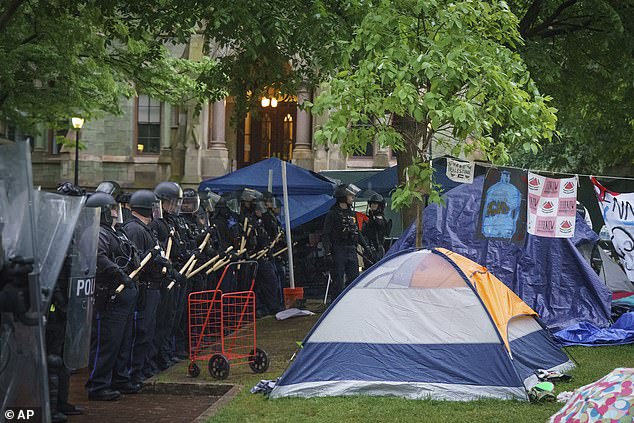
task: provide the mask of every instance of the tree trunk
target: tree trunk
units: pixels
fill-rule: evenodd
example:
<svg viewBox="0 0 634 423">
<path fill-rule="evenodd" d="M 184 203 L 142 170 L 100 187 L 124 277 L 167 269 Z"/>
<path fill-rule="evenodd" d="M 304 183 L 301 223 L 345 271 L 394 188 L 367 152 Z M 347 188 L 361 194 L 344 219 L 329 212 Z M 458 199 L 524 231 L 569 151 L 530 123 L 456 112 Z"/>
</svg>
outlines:
<svg viewBox="0 0 634 423">
<path fill-rule="evenodd" d="M 394 116 L 392 123 L 395 130 L 401 134 L 405 143 L 405 149 L 397 154 L 397 158 L 399 185 L 404 185 L 407 181 L 406 168 L 414 163 L 414 155 L 419 152 L 418 145 L 421 140 L 426 139 L 426 124 L 417 122 L 409 116 Z M 423 237 L 423 215 L 426 204 L 415 199 L 409 207 L 404 207 L 401 212 L 403 221 L 403 227 L 406 228 L 415 223 L 416 247 L 421 249 Z M 423 190 L 423 198 L 427 198 L 431 186 L 426 185 Z M 424 158 L 419 156 L 419 160 Z"/>
</svg>

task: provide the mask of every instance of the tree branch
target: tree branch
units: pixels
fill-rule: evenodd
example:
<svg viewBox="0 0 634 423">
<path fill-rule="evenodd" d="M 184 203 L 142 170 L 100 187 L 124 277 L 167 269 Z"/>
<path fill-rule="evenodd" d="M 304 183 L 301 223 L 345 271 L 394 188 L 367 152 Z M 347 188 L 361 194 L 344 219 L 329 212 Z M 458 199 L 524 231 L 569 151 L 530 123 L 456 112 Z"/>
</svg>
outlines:
<svg viewBox="0 0 634 423">
<path fill-rule="evenodd" d="M 26 0 L 13 0 L 8 6 L 6 10 L 0 16 L 0 33 L 4 32 L 7 25 L 19 8 Z"/>
<path fill-rule="evenodd" d="M 543 0 L 534 0 L 521 20 L 519 26 L 519 30 L 520 34 L 523 38 L 527 38 L 530 29 L 535 22 L 540 12 Z"/>
<path fill-rule="evenodd" d="M 552 32 L 554 26 L 558 23 L 557 18 L 567 9 L 575 5 L 579 0 L 566 0 L 557 7 L 554 12 L 547 17 L 538 25 L 533 27 L 532 25 L 523 32 L 522 35 L 525 38 L 529 38 L 533 36 L 544 36 L 543 32 Z"/>
</svg>

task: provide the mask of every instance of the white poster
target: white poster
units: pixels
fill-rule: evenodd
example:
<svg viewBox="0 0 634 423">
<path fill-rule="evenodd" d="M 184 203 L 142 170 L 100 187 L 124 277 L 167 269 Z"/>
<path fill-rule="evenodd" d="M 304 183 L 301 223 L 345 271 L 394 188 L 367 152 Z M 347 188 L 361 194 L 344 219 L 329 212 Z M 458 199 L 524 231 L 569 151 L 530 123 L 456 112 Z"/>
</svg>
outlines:
<svg viewBox="0 0 634 423">
<path fill-rule="evenodd" d="M 595 178 L 591 178 L 598 198 L 599 205 L 605 224 L 609 230 L 613 246 L 630 281 L 634 281 L 634 193 L 618 193 L 610 191 L 601 185 Z"/>
<path fill-rule="evenodd" d="M 459 161 L 449 158 L 447 158 L 446 176 L 451 180 L 455 182 L 472 184 L 474 176 L 475 163 L 471 162 L 465 162 Z"/>
</svg>

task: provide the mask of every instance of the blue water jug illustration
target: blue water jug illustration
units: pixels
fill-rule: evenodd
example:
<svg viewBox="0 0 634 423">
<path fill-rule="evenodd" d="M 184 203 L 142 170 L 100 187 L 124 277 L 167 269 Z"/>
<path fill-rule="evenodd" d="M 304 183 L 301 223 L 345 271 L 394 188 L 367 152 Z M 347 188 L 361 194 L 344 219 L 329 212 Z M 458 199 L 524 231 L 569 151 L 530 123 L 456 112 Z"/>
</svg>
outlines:
<svg viewBox="0 0 634 423">
<path fill-rule="evenodd" d="M 483 212 L 482 229 L 483 235 L 488 238 L 493 238 L 512 239 L 515 233 L 520 211 L 521 199 L 521 193 L 515 186 L 510 183 L 510 173 L 506 171 L 501 171 L 500 181 L 493 185 L 487 190 Z"/>
</svg>

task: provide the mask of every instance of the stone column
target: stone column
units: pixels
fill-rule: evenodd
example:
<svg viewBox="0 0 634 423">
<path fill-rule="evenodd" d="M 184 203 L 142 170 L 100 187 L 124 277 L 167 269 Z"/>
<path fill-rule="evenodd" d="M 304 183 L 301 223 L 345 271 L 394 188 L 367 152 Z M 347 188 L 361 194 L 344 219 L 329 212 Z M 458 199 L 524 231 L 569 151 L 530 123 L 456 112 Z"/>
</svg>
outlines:
<svg viewBox="0 0 634 423">
<path fill-rule="evenodd" d="M 385 146 L 381 146 L 378 142 L 374 141 L 374 146 L 373 167 L 378 168 L 384 168 L 389 167 L 389 147 Z M 382 120 L 381 118 L 383 124 L 389 121 L 389 116 L 386 115 Z"/>
<path fill-rule="evenodd" d="M 301 87 L 297 94 L 298 99 L 298 103 L 296 125 L 296 135 L 295 144 L 293 152 L 293 163 L 302 167 L 313 170 L 314 166 L 314 158 L 311 143 L 311 135 L 312 131 L 311 116 L 309 112 L 300 108 L 306 100 L 310 100 L 310 91 L 305 87 Z"/>
<path fill-rule="evenodd" d="M 212 177 L 224 175 L 230 171 L 230 166 L 226 141 L 226 134 L 225 130 L 226 120 L 226 99 L 214 102 L 212 106 L 212 117 L 211 121 L 212 125 L 211 136 L 202 162 L 202 175 L 205 177 Z"/>
<path fill-rule="evenodd" d="M 202 136 L 203 130 L 201 113 L 197 110 L 193 101 L 185 105 L 186 115 L 185 147 L 183 176 L 181 182 L 184 187 L 189 187 L 196 188 L 201 181 L 201 166 L 202 152 L 205 141 Z M 203 46 L 204 40 L 201 34 L 195 34 L 191 36 L 188 48 L 188 59 L 195 61 L 200 61 L 203 55 Z"/>
<path fill-rule="evenodd" d="M 378 168 L 384 168 L 389 167 L 389 147 L 384 147 L 379 145 L 376 141 L 374 144 L 375 148 L 375 153 L 373 159 L 373 167 Z"/>
</svg>

